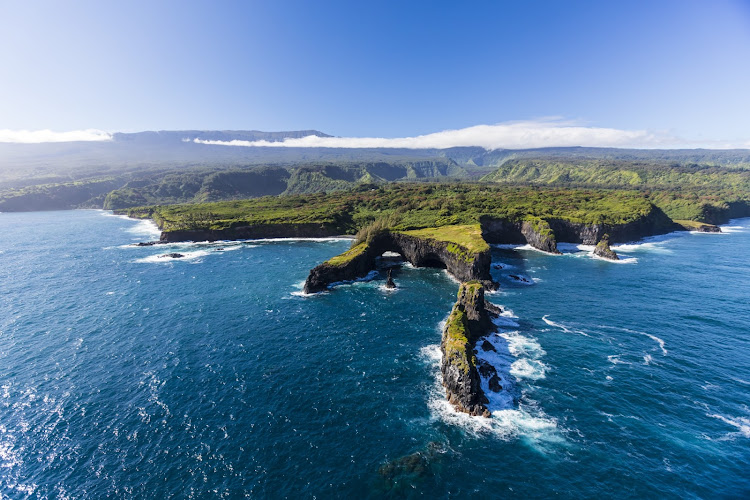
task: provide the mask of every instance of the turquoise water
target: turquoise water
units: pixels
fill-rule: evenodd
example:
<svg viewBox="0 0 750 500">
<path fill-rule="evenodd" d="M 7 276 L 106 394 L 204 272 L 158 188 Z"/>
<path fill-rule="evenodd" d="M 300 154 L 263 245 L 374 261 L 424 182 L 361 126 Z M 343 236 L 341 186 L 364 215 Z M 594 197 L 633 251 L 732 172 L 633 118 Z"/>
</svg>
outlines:
<svg viewBox="0 0 750 500">
<path fill-rule="evenodd" d="M 750 495 L 750 259 L 750 219 L 733 221 L 725 235 L 679 234 L 617 249 L 626 259 L 623 264 L 595 260 L 588 252 L 569 245 L 564 256 L 549 256 L 528 249 L 494 248 L 495 276 L 504 288 L 488 298 L 506 309 L 499 334 L 490 338 L 498 353 L 479 352 L 501 370 L 504 392 L 492 399 L 492 419 L 473 418 L 453 412 L 444 400 L 438 377 L 440 327 L 454 301 L 457 285 L 443 271 L 402 266 L 393 276 L 400 287 L 395 293 L 384 290 L 382 279 L 342 286 L 323 294 L 304 296 L 299 291 L 310 267 L 347 248 L 348 241 L 275 241 L 134 247 L 128 244 L 154 238 L 152 227 L 97 211 L 0 214 L 0 495 L 12 498 L 413 497 L 483 496 L 542 497 L 736 498 Z M 157 257 L 170 251 L 186 255 L 181 261 Z M 508 275 L 526 276 L 534 285 L 519 284 Z"/>
</svg>

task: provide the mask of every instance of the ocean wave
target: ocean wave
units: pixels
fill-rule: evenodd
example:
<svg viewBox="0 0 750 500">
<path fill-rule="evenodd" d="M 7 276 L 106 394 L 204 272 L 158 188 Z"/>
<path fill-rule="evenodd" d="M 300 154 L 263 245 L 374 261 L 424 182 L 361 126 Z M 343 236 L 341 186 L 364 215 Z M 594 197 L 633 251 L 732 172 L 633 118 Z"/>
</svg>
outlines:
<svg viewBox="0 0 750 500">
<path fill-rule="evenodd" d="M 748 228 L 747 226 L 729 225 L 723 225 L 719 226 L 722 232 L 722 233 L 726 233 L 730 234 L 735 233 L 741 233 L 745 232 Z"/>
<path fill-rule="evenodd" d="M 633 252 L 651 252 L 668 254 L 674 252 L 670 249 L 664 246 L 680 237 L 684 237 L 686 233 L 683 231 L 678 231 L 665 234 L 646 237 L 637 242 L 627 243 L 613 245 L 610 247 L 618 253 L 622 252 L 626 253 Z"/>
<path fill-rule="evenodd" d="M 604 258 L 592 253 L 589 257 L 596 260 L 603 261 L 614 264 L 638 264 L 638 259 L 634 257 L 629 257 L 622 254 L 618 254 L 619 260 L 615 260 Z"/>
<path fill-rule="evenodd" d="M 529 359 L 519 359 L 511 364 L 510 374 L 514 376 L 517 379 L 525 379 L 534 381 L 546 378 L 546 373 L 548 366 L 539 360 Z"/>
<path fill-rule="evenodd" d="M 524 401 L 516 404 L 514 398 L 507 393 L 505 385 L 500 393 L 486 391 L 490 404 L 491 418 L 475 417 L 459 411 L 445 398 L 439 367 L 442 357 L 439 344 L 422 348 L 421 352 L 432 368 L 435 375 L 429 394 L 428 405 L 434 419 L 462 428 L 466 432 L 479 437 L 489 436 L 506 441 L 517 439 L 523 439 L 540 452 L 552 451 L 566 442 L 556 419 L 549 416 L 539 409 L 533 400 L 524 395 Z"/>
<path fill-rule="evenodd" d="M 158 239 L 161 235 L 161 231 L 153 221 L 149 220 L 141 220 L 128 218 L 128 220 L 137 221 L 135 225 L 125 230 L 128 233 L 136 237 L 141 238 L 145 237 L 152 240 Z"/>
<path fill-rule="evenodd" d="M 549 315 L 545 315 L 541 319 L 548 325 L 563 330 L 563 332 L 568 333 L 576 333 L 588 337 L 592 337 L 585 332 L 581 330 L 576 330 L 569 327 L 561 323 L 555 322 L 548 319 Z"/>
<path fill-rule="evenodd" d="M 650 333 L 626 328 L 604 325 L 598 325 L 599 328 L 622 331 L 627 333 L 631 333 L 645 336 L 656 342 L 661 350 L 663 355 L 665 356 L 669 353 L 666 348 L 666 342 L 662 339 Z"/>
<path fill-rule="evenodd" d="M 352 280 L 342 280 L 344 281 L 333 282 L 328 285 L 328 289 L 334 288 L 334 287 L 342 285 L 358 283 L 369 282 L 375 279 L 380 273 L 376 270 L 371 270 L 366 276 Z"/>
<path fill-rule="evenodd" d="M 729 417 L 718 414 L 705 414 L 708 416 L 719 420 L 737 429 L 737 431 L 728 433 L 720 439 L 724 440 L 732 440 L 738 437 L 750 438 L 750 418 L 744 417 Z"/>
<path fill-rule="evenodd" d="M 633 363 L 631 363 L 626 361 L 622 361 L 619 357 L 623 354 L 618 354 L 616 355 L 611 355 L 607 356 L 608 361 L 614 365 L 621 364 L 629 365 Z"/>
</svg>

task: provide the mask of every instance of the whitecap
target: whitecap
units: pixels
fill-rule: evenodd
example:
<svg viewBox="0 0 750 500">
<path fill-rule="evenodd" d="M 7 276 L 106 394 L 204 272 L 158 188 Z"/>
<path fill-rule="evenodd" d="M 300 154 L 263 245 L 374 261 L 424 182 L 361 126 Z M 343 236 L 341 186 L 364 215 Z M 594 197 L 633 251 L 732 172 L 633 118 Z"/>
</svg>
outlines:
<svg viewBox="0 0 750 500">
<path fill-rule="evenodd" d="M 616 354 L 618 355 L 611 355 L 607 356 L 608 361 L 614 365 L 621 364 L 630 365 L 631 363 L 624 361 L 623 362 L 620 358 L 621 354 Z"/>
<path fill-rule="evenodd" d="M 656 336 L 646 332 L 640 331 L 619 327 L 603 325 L 598 325 L 599 328 L 603 328 L 607 329 L 623 331 L 629 333 L 639 334 L 640 335 L 647 336 L 658 344 L 662 352 L 662 354 L 666 356 L 669 353 L 665 347 L 666 344 L 664 340 Z"/>
<path fill-rule="evenodd" d="M 728 417 L 717 414 L 707 414 L 707 416 L 718 419 L 727 424 L 737 429 L 737 431 L 729 433 L 721 439 L 733 439 L 740 436 L 746 438 L 750 438 L 750 418 L 742 417 Z"/>
<path fill-rule="evenodd" d="M 653 359 L 650 354 L 646 354 L 643 358 L 644 359 L 644 363 L 645 365 L 649 365 L 652 363 Z"/>
<path fill-rule="evenodd" d="M 733 233 L 744 233 L 747 228 L 746 226 L 726 225 L 721 225 L 723 226 L 719 226 L 723 234 L 724 233 L 730 234 Z"/>
<path fill-rule="evenodd" d="M 544 363 L 538 360 L 523 358 L 513 362 L 511 365 L 510 374 L 519 379 L 538 380 L 546 378 L 546 372 L 548 368 Z"/>
<path fill-rule="evenodd" d="M 504 332 L 498 335 L 506 340 L 509 352 L 515 357 L 526 356 L 537 358 L 545 355 L 546 353 L 536 339 L 522 335 L 516 331 L 511 331 L 509 332 Z"/>
<path fill-rule="evenodd" d="M 579 330 L 575 330 L 561 323 L 555 322 L 548 319 L 549 315 L 543 315 L 542 320 L 548 325 L 563 330 L 563 332 L 568 333 L 575 333 L 580 334 L 587 337 L 591 337 L 586 332 Z"/>
<path fill-rule="evenodd" d="M 125 230 L 129 233 L 139 238 L 139 239 L 145 237 L 153 240 L 160 239 L 161 231 L 155 223 L 148 219 L 134 219 L 126 218 L 129 220 L 138 222 L 135 225 Z"/>
</svg>

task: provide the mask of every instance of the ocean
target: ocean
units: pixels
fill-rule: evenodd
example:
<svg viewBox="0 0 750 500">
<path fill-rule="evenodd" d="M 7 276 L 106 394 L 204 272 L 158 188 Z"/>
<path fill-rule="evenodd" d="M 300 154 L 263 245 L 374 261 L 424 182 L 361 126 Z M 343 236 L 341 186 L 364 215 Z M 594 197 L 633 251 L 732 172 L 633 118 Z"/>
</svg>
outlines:
<svg viewBox="0 0 750 500">
<path fill-rule="evenodd" d="M 310 268 L 349 247 L 349 240 L 337 239 L 193 243 L 137 247 L 133 243 L 159 237 L 153 224 L 91 210 L 0 214 L 0 498 L 441 498 L 466 496 L 521 498 L 746 498 L 750 496 L 750 234 L 750 218 L 731 221 L 721 234 L 675 233 L 613 248 L 625 259 L 616 263 L 593 258 L 590 247 L 562 244 L 563 256 L 547 255 L 526 247 L 493 247 L 493 275 L 502 288 L 486 297 L 505 311 L 489 340 L 495 350 L 477 352 L 501 372 L 503 391 L 491 394 L 492 419 L 457 414 L 445 400 L 439 373 L 441 326 L 454 302 L 458 284 L 444 271 L 402 265 L 392 273 L 399 289 L 385 290 L 383 273 L 309 297 L 300 290 Z M 180 259 L 159 256 L 180 252 Z"/>
</svg>

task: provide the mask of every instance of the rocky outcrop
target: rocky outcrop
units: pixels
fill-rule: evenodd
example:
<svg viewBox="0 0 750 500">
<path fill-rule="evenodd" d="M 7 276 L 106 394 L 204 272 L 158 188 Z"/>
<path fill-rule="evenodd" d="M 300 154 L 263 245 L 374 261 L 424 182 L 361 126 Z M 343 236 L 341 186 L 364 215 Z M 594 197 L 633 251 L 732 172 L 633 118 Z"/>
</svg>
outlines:
<svg viewBox="0 0 750 500">
<path fill-rule="evenodd" d="M 557 245 L 555 234 L 550 227 L 549 222 L 541 220 L 525 221 L 521 224 L 521 232 L 528 244 L 539 250 L 554 254 L 560 254 Z"/>
<path fill-rule="evenodd" d="M 484 297 L 484 289 L 481 283 L 476 280 L 460 284 L 457 300 L 445 325 L 441 343 L 442 358 L 441 371 L 447 398 L 458 410 L 472 415 L 490 417 L 490 412 L 485 405 L 489 402 L 480 385 L 480 380 L 474 348 L 477 340 L 496 329 L 491 319 L 497 315 L 497 308 L 486 303 Z"/>
<path fill-rule="evenodd" d="M 596 245 L 593 253 L 597 256 L 605 259 L 612 260 L 620 260 L 617 254 L 610 248 L 609 235 L 605 234 L 602 238 Z"/>
<path fill-rule="evenodd" d="M 391 289 L 395 289 L 396 285 L 392 278 L 392 269 L 388 269 L 388 273 L 386 283 L 386 288 Z"/>
<path fill-rule="evenodd" d="M 290 223 L 282 224 L 262 224 L 246 225 L 217 230 L 207 229 L 191 229 L 162 231 L 159 242 L 166 243 L 189 241 L 207 241 L 274 238 L 332 237 L 340 234 L 340 230 L 333 224 L 300 223 L 296 224 Z"/>
<path fill-rule="evenodd" d="M 497 286 L 490 276 L 491 255 L 489 250 L 477 253 L 472 253 L 456 244 L 427 238 L 423 238 L 396 232 L 384 232 L 374 237 L 360 249 L 358 253 L 350 258 L 343 254 L 312 269 L 306 281 L 304 289 L 306 293 L 313 293 L 325 290 L 330 284 L 343 281 L 351 281 L 362 277 L 375 268 L 377 257 L 388 251 L 399 253 L 406 260 L 416 267 L 433 267 L 444 268 L 459 281 L 479 280 L 484 285 L 494 290 Z M 457 252 L 456 247 L 463 251 Z"/>
<path fill-rule="evenodd" d="M 722 232 L 720 228 L 718 226 L 710 224 L 701 224 L 694 229 L 695 231 L 709 233 L 720 233 Z"/>
<path fill-rule="evenodd" d="M 555 233 L 547 221 L 540 219 L 533 219 L 521 221 L 514 221 L 486 216 L 481 216 L 480 221 L 483 237 L 488 243 L 503 244 L 528 244 L 539 250 L 554 254 L 559 254 Z"/>
</svg>

